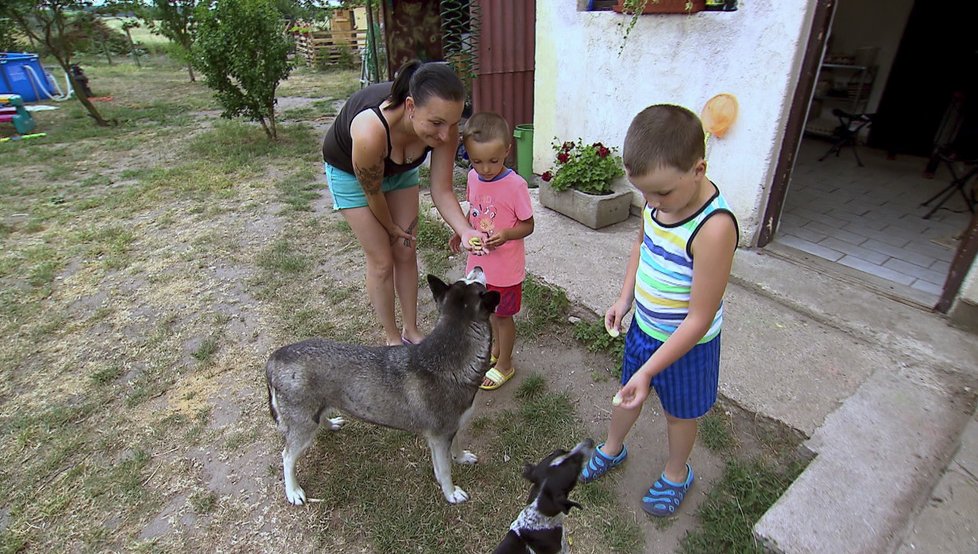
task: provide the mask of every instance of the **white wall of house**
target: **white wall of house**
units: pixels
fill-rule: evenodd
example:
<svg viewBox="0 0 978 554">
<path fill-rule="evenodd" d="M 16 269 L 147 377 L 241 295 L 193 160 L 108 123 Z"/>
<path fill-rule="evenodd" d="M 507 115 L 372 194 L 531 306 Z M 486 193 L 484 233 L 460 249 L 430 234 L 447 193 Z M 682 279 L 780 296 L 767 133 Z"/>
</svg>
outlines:
<svg viewBox="0 0 978 554">
<path fill-rule="evenodd" d="M 741 222 L 741 245 L 756 245 L 785 131 L 785 127 L 814 15 L 814 1 L 743 0 L 737 12 L 705 12 L 689 15 L 640 15 L 620 57 L 618 53 L 629 17 L 612 12 L 580 12 L 581 3 L 570 0 L 537 0 L 534 119 L 534 172 L 539 174 L 553 167 L 552 140 L 600 141 L 620 148 L 632 116 L 656 102 L 680 104 L 699 114 L 707 100 L 722 91 L 737 96 L 740 108 L 738 121 L 723 139 L 711 138 L 707 147 L 708 176 L 721 187 Z M 851 51 L 864 45 L 851 28 L 870 7 L 866 0 L 843 0 L 839 9 L 844 16 L 832 46 Z M 899 36 L 889 31 L 872 31 L 881 48 L 878 60 L 890 68 Z M 962 288 L 959 299 L 978 306 L 978 266 L 976 262 Z M 886 25 L 901 29 L 909 10 L 909 0 L 897 0 Z"/>
<path fill-rule="evenodd" d="M 537 0 L 534 121 L 534 171 L 539 174 L 553 167 L 552 141 L 581 138 L 621 147 L 630 119 L 643 108 L 656 103 L 680 104 L 699 114 L 707 101 L 718 92 L 732 93 L 739 99 L 739 118 L 724 139 L 711 138 L 708 147 L 708 176 L 719 185 L 734 208 L 742 227 L 742 244 L 755 244 L 780 150 L 791 101 L 797 82 L 814 9 L 811 2 L 766 0 L 744 1 L 737 12 L 705 12 L 689 15 L 640 15 L 620 57 L 618 52 L 629 17 L 612 12 L 579 12 L 577 3 L 569 0 Z"/>
<path fill-rule="evenodd" d="M 978 329 L 978 262 L 972 264 L 972 266 L 962 283 L 960 292 L 951 309 L 949 315 L 953 321 L 962 326 L 973 329 Z"/>
</svg>

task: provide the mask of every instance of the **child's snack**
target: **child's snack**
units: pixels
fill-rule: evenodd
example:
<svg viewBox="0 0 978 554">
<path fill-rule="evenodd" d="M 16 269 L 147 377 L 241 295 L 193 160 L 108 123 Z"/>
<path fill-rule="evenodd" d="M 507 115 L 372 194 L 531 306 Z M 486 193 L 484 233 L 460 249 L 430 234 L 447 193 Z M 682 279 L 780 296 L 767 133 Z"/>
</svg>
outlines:
<svg viewBox="0 0 978 554">
<path fill-rule="evenodd" d="M 620 405 L 622 402 L 622 398 L 620 392 L 615 394 L 612 400 L 612 405 L 616 407 Z"/>
</svg>

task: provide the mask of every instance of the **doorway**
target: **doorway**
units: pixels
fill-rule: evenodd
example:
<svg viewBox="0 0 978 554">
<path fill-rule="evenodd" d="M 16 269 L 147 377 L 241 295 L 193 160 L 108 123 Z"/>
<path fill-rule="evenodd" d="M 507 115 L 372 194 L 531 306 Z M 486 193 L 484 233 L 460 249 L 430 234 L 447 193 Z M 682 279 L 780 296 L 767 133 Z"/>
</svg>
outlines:
<svg viewBox="0 0 978 554">
<path fill-rule="evenodd" d="M 769 250 L 811 263 L 901 299 L 930 307 L 936 305 L 944 290 L 952 262 L 972 264 L 973 260 L 955 262 L 955 253 L 968 228 L 974 207 L 965 194 L 950 197 L 935 209 L 940 199 L 921 205 L 952 182 L 952 171 L 968 171 L 968 165 L 935 156 L 936 147 L 943 153 L 959 150 L 967 157 L 963 145 L 975 124 L 975 84 L 976 51 L 963 27 L 978 14 L 978 8 L 969 4 L 951 14 L 946 7 L 914 0 L 895 0 L 883 6 L 871 0 L 823 0 L 817 9 L 805 69 L 792 112 L 797 140 L 786 139 L 778 174 L 791 175 L 775 185 L 765 220 L 771 230 L 761 241 Z M 830 151 L 843 129 L 854 130 L 859 120 L 839 119 L 839 113 L 871 115 L 872 123 L 860 130 L 853 143 Z"/>
</svg>

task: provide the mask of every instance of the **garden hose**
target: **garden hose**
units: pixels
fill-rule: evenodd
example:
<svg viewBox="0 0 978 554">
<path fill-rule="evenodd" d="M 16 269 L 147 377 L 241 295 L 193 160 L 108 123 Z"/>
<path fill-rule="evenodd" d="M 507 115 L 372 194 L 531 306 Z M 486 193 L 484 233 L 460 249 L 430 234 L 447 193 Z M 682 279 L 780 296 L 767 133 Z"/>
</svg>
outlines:
<svg viewBox="0 0 978 554">
<path fill-rule="evenodd" d="M 43 93 L 49 99 L 59 102 L 67 100 L 71 97 L 73 92 L 68 75 L 65 72 L 65 77 L 67 93 L 63 92 L 55 79 L 46 72 L 46 76 L 50 76 L 50 81 L 54 86 L 58 94 L 57 96 L 52 95 L 32 67 L 28 66 L 23 67 L 29 75 L 29 80 L 37 98 L 41 98 L 39 91 Z"/>
</svg>

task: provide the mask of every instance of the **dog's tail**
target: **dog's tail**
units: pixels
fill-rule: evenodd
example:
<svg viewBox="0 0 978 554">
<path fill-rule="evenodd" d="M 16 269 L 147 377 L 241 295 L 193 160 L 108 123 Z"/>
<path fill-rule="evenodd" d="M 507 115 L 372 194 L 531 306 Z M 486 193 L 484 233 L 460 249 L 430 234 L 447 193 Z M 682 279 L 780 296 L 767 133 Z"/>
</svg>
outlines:
<svg viewBox="0 0 978 554">
<path fill-rule="evenodd" d="M 279 417 L 277 408 L 276 404 L 275 395 L 274 391 L 270 383 L 266 381 L 266 385 L 268 394 L 269 409 L 271 416 L 277 425 L 279 422 Z"/>
</svg>

